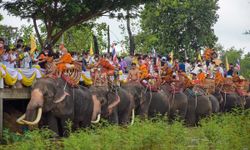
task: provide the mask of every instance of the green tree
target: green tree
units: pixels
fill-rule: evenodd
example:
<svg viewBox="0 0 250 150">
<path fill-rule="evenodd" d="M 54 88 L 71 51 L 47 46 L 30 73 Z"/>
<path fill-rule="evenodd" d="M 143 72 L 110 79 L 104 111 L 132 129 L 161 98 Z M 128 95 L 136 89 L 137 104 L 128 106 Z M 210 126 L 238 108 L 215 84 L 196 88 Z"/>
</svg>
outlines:
<svg viewBox="0 0 250 150">
<path fill-rule="evenodd" d="M 247 53 L 243 58 L 241 61 L 240 66 L 241 64 L 241 72 L 240 72 L 243 76 L 249 80 L 250 80 L 250 53 Z"/>
<path fill-rule="evenodd" d="M 33 25 L 30 25 L 26 26 L 25 25 L 21 26 L 22 27 L 18 30 L 18 34 L 19 38 L 21 38 L 24 42 L 25 45 L 30 45 L 30 35 L 33 34 Z"/>
<path fill-rule="evenodd" d="M 181 0 L 159 0 L 155 3 L 146 4 L 144 9 L 141 15 L 141 25 L 142 31 L 136 38 L 137 44 L 139 49 L 146 50 L 150 50 L 153 46 L 159 53 L 167 53 L 173 50 L 175 51 L 175 55 L 184 56 L 185 50 L 189 57 L 194 57 L 194 50 L 197 51 L 204 47 L 213 47 L 217 40 L 217 38 L 214 33 L 213 26 L 216 23 L 218 16 L 216 12 L 218 9 L 218 0 L 209 1 L 203 0 L 195 0 L 197 1 L 189 0 L 185 1 Z"/>
<path fill-rule="evenodd" d="M 243 55 L 243 50 L 241 49 L 238 50 L 234 47 L 232 47 L 227 50 L 222 50 L 221 61 L 222 59 L 225 63 L 225 59 L 226 55 L 228 59 L 228 63 L 231 63 L 235 65 L 238 59 L 241 60 L 241 59 Z"/>
<path fill-rule="evenodd" d="M 110 11 L 114 10 L 118 10 L 125 7 L 132 5 L 138 5 L 144 2 L 150 0 L 99 0 L 95 1 L 91 0 L 38 0 L 34 1 L 30 0 L 17 0 L 13 1 L 9 1 L 3 2 L 1 6 L 5 9 L 9 11 L 10 14 L 26 19 L 32 19 L 37 36 L 40 44 L 43 45 L 44 42 L 41 37 L 38 29 L 37 20 L 41 20 L 44 24 L 46 28 L 46 41 L 53 45 L 58 41 L 63 33 L 72 27 L 81 23 L 86 22 L 92 19 L 100 16 Z"/>
<path fill-rule="evenodd" d="M 81 24 L 73 27 L 64 33 L 64 42 L 67 47 L 70 51 L 76 51 L 81 52 L 82 50 L 87 51 L 89 51 L 90 46 L 91 42 L 93 45 L 93 35 L 96 34 L 100 49 L 105 49 L 106 47 L 106 43 L 103 38 L 105 36 L 105 32 L 107 27 L 105 23 L 98 24 L 94 23 L 95 24 Z M 58 45 L 60 42 L 62 41 L 58 41 Z"/>
</svg>

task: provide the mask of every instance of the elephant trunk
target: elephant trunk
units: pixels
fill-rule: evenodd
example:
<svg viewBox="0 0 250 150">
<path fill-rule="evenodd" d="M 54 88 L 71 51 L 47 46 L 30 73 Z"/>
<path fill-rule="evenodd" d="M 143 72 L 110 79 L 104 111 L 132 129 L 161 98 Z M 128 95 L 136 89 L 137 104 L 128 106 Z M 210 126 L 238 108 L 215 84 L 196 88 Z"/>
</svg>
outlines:
<svg viewBox="0 0 250 150">
<path fill-rule="evenodd" d="M 95 123 L 93 124 L 99 123 L 101 116 L 101 104 L 99 100 L 98 100 L 96 95 L 92 95 L 93 107 L 92 117 L 90 118 L 92 118 L 91 121 L 92 119 L 91 123 Z"/>
<path fill-rule="evenodd" d="M 34 89 L 31 93 L 31 99 L 27 107 L 26 113 L 22 115 L 22 116 L 17 119 L 17 123 L 21 124 L 34 125 L 38 124 L 41 118 L 42 114 L 43 99 L 43 95 L 41 91 L 38 89 Z"/>
</svg>

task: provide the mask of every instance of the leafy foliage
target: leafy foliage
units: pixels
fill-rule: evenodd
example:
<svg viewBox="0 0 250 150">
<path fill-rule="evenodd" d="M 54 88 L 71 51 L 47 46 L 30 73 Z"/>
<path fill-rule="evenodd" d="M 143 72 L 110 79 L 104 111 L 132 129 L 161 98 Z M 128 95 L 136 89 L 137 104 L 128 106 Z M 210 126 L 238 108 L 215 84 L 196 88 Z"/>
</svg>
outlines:
<svg viewBox="0 0 250 150">
<path fill-rule="evenodd" d="M 228 61 L 228 62 L 233 64 L 234 66 L 239 58 L 240 61 L 240 67 L 241 65 L 240 75 L 244 76 L 245 78 L 250 79 L 250 53 L 248 53 L 244 55 L 244 50 L 242 49 L 237 49 L 234 47 L 232 47 L 230 48 L 226 50 L 225 51 L 222 47 L 220 51 L 222 55 L 221 56 L 221 60 L 225 62 L 225 58 L 227 55 Z"/>
<path fill-rule="evenodd" d="M 237 59 L 241 59 L 241 58 L 243 54 L 243 50 L 242 49 L 238 50 L 236 48 L 232 47 L 230 48 L 229 49 L 225 51 L 226 50 L 222 50 L 222 54 L 223 54 L 221 58 L 223 60 L 225 60 L 226 55 L 228 58 L 228 63 L 236 64 Z"/>
<path fill-rule="evenodd" d="M 107 25 L 104 23 L 99 24 L 95 23 L 90 23 L 92 24 L 80 24 L 71 28 L 67 31 L 64 34 L 64 42 L 66 46 L 70 51 L 81 52 L 83 51 L 88 52 L 90 47 L 91 43 L 93 44 L 93 35 L 96 34 L 97 34 L 98 40 L 98 45 L 102 50 L 106 48 L 106 43 L 104 39 L 104 36 L 106 36 Z M 58 41 L 58 43 L 60 42 L 62 41 Z"/>
<path fill-rule="evenodd" d="M 143 50 L 150 50 L 154 46 L 158 52 L 163 53 L 167 53 L 173 50 L 178 54 L 183 55 L 185 50 L 187 50 L 187 55 L 192 56 L 194 50 L 198 51 L 203 47 L 213 47 L 213 46 L 217 40 L 217 38 L 214 33 L 213 26 L 216 23 L 218 16 L 216 12 L 218 9 L 218 0 L 209 1 L 201 0 L 194 1 L 190 0 L 185 1 L 179 0 L 159 0 L 155 3 L 150 3 L 145 5 L 145 8 L 141 15 L 141 25 L 142 31 L 136 38 L 137 44 L 137 48 Z"/>
<path fill-rule="evenodd" d="M 98 149 L 109 150 L 123 149 L 127 150 L 156 149 L 216 149 L 220 150 L 227 149 L 249 149 L 250 145 L 249 141 L 250 137 L 249 133 L 250 131 L 250 119 L 249 121 L 250 113 L 249 111 L 240 111 L 236 110 L 235 112 L 211 117 L 204 119 L 200 122 L 200 126 L 191 128 L 186 127 L 180 122 L 176 121 L 171 124 L 167 124 L 165 119 L 144 120 L 146 121 L 137 120 L 133 126 L 124 127 L 105 124 L 100 127 L 94 127 L 91 129 L 83 129 L 75 133 L 71 133 L 70 136 L 59 141 L 48 140 L 48 138 L 51 134 L 47 130 L 29 132 L 24 136 L 25 138 L 22 142 L 18 142 L 3 148 L 10 149 L 83 149 L 94 150 Z"/>
<path fill-rule="evenodd" d="M 29 0 L 16 0 L 14 1 L 9 1 L 3 2 L 2 7 L 7 10 L 8 10 L 10 14 L 23 18 L 32 19 L 40 44 L 43 45 L 43 42 L 40 36 L 38 29 L 37 20 L 41 20 L 44 24 L 46 28 L 47 35 L 45 40 L 53 45 L 58 41 L 62 34 L 73 26 L 77 25 L 83 22 L 86 22 L 90 20 L 100 16 L 109 11 L 116 10 L 133 5 L 138 5 L 148 0 L 99 0 L 95 1 L 91 0 L 73 0 L 75 1 L 69 0 L 35 0 L 37 1 Z"/>
</svg>

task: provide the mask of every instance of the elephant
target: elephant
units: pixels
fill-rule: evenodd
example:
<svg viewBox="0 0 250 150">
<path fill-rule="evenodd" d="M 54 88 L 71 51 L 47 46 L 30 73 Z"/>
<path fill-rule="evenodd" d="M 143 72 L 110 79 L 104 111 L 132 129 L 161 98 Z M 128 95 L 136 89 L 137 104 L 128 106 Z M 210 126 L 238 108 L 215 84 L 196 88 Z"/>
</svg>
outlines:
<svg viewBox="0 0 250 150">
<path fill-rule="evenodd" d="M 220 102 L 214 95 L 210 94 L 209 93 L 208 97 L 212 105 L 212 113 L 218 113 L 220 110 Z"/>
<path fill-rule="evenodd" d="M 245 107 L 243 108 L 247 109 L 250 109 L 250 96 L 247 96 L 245 100 L 246 100 Z"/>
<path fill-rule="evenodd" d="M 170 110 L 169 114 L 170 120 L 174 119 L 177 114 L 180 118 L 180 119 L 185 120 L 185 118 L 188 106 L 188 102 L 187 97 L 183 92 L 182 90 L 177 91 L 173 91 L 171 85 L 167 83 L 163 83 L 160 88 L 162 89 L 167 96 L 169 100 Z"/>
<path fill-rule="evenodd" d="M 155 117 L 158 114 L 164 115 L 167 113 L 169 113 L 170 107 L 169 103 L 169 99 L 164 92 L 160 90 L 158 91 L 151 91 L 143 86 L 142 84 L 134 82 L 135 83 L 128 83 L 122 86 L 125 90 L 133 96 L 135 112 L 136 115 L 139 115 L 140 118 L 143 119 Z"/>
<path fill-rule="evenodd" d="M 127 92 L 122 88 L 120 86 L 117 90 L 117 94 L 115 91 L 111 91 L 107 86 L 91 86 L 90 89 L 92 93 L 97 95 L 98 102 L 99 100 L 101 104 L 101 116 L 106 119 L 110 122 L 116 124 L 126 125 L 129 124 L 131 118 L 133 122 L 134 116 L 134 104 L 133 97 Z M 110 112 L 109 113 L 109 109 L 112 105 L 112 108 Z M 130 117 L 131 115 L 132 117 L 132 118 Z"/>
<path fill-rule="evenodd" d="M 245 98 L 240 96 L 235 92 L 223 92 L 220 88 L 216 88 L 215 91 L 216 92 L 211 95 L 213 95 L 219 100 L 220 104 L 220 111 L 224 112 L 228 112 L 233 110 L 231 109 L 238 108 L 243 108 L 245 103 Z"/>
<path fill-rule="evenodd" d="M 122 88 L 128 93 L 132 96 L 133 102 L 135 113 L 135 114 L 140 116 L 143 120 L 143 118 L 147 118 L 149 105 L 150 105 L 150 99 L 147 99 L 145 95 L 146 91 L 147 92 L 145 88 L 139 83 L 137 82 L 133 82 L 135 83 L 127 83 L 122 85 Z"/>
<path fill-rule="evenodd" d="M 187 95 L 188 99 L 188 106 L 186 115 L 185 120 L 187 124 L 193 126 L 193 125 L 197 125 L 199 120 L 204 117 L 208 116 L 212 114 L 212 102 L 210 102 L 214 100 L 210 100 L 210 96 L 208 95 L 201 94 L 197 94 L 192 90 L 194 89 L 187 89 L 183 92 Z"/>
<path fill-rule="evenodd" d="M 162 115 L 162 116 L 166 115 L 166 113 L 169 115 L 171 107 L 169 101 L 170 100 L 168 96 L 167 96 L 163 90 L 159 90 L 158 92 L 153 92 L 149 91 L 144 95 L 147 97 L 151 99 L 150 102 L 149 108 L 148 111 L 148 117 L 150 118 L 154 117 L 158 114 Z"/>
<path fill-rule="evenodd" d="M 54 78 L 42 78 L 37 80 L 32 87 L 31 94 L 31 98 L 28 104 L 25 114 L 16 120 L 20 124 L 34 125 L 38 124 L 43 114 L 44 124 L 48 126 L 49 128 L 60 136 L 67 136 L 66 132 L 67 122 L 72 120 L 73 129 L 81 127 L 88 127 L 91 123 L 91 122 L 95 123 L 99 121 L 100 117 L 100 113 L 101 107 L 100 103 L 92 96 L 90 91 L 86 88 L 75 87 L 71 87 L 66 81 L 60 78 L 52 79 Z"/>
</svg>

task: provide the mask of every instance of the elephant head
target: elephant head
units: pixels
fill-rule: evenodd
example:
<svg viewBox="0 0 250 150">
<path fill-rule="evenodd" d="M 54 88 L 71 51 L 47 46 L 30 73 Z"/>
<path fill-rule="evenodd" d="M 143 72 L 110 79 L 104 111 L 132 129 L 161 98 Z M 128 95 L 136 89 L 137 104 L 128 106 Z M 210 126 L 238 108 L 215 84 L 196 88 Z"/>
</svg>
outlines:
<svg viewBox="0 0 250 150">
<path fill-rule="evenodd" d="M 31 97 L 30 101 L 27 107 L 25 114 L 16 120 L 19 124 L 36 125 L 40 121 L 42 114 L 42 112 L 48 112 L 53 110 L 56 113 L 61 113 L 59 114 L 66 113 L 71 113 L 70 109 L 66 111 L 66 107 L 68 108 L 72 107 L 73 109 L 73 103 L 68 102 L 63 100 L 65 100 L 67 96 L 70 96 L 67 88 L 67 83 L 61 79 L 41 78 L 43 79 L 40 79 L 32 86 Z M 60 107 L 60 109 L 57 108 Z"/>
<path fill-rule="evenodd" d="M 119 102 L 119 96 L 112 92 L 108 90 L 108 87 L 91 87 L 91 89 L 92 95 L 96 96 L 96 99 L 100 102 L 101 106 L 101 112 L 102 116 L 107 117 L 113 112 L 109 112 L 109 108 L 113 108 L 117 107 L 117 106 Z"/>
</svg>

